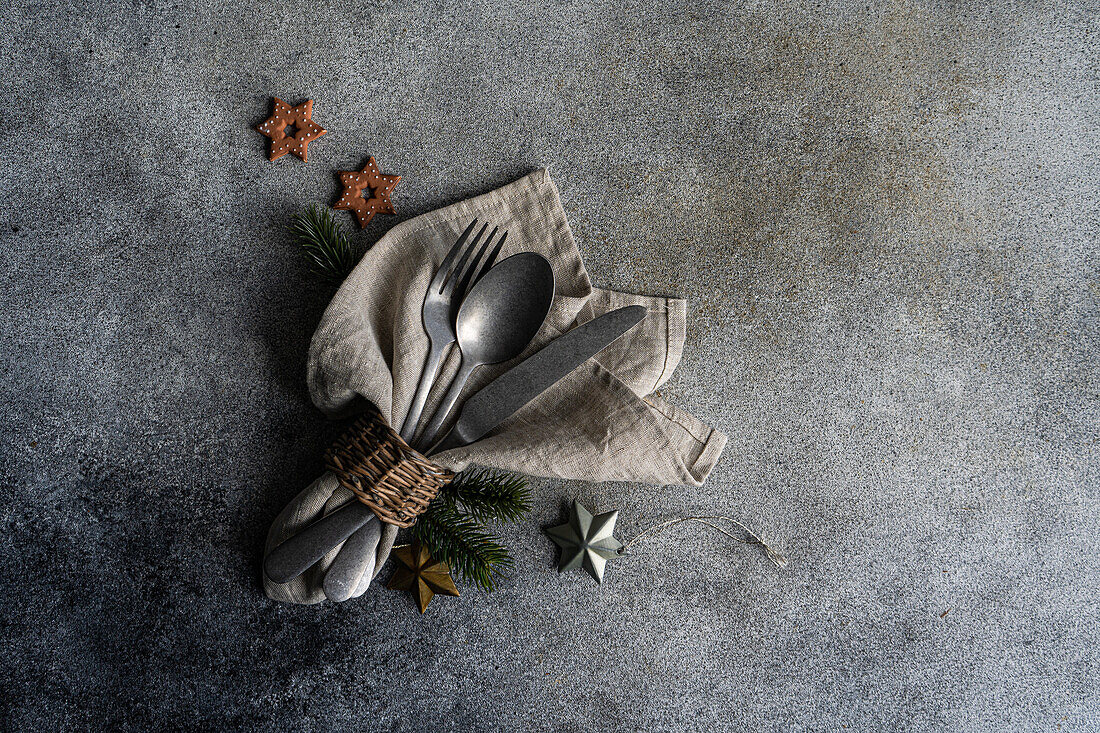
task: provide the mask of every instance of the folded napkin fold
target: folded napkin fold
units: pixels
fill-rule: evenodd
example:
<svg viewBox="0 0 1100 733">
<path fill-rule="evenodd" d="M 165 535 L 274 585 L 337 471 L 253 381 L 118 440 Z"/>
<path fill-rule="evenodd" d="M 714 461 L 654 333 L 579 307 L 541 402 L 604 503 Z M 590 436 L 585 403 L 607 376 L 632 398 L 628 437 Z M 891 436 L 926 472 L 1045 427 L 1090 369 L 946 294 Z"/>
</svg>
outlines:
<svg viewBox="0 0 1100 733">
<path fill-rule="evenodd" d="M 575 243 L 557 189 L 544 168 L 495 191 L 420 216 L 395 226 L 370 249 L 341 287 L 327 309 L 311 342 L 307 380 L 313 402 L 333 417 L 353 413 L 359 398 L 375 404 L 392 426 L 400 426 L 412 400 L 428 350 L 428 340 L 421 323 L 421 306 L 428 283 L 451 247 L 474 217 L 509 231 L 500 259 L 521 251 L 535 251 L 548 258 L 556 275 L 556 294 L 546 322 L 523 355 L 513 362 L 477 369 L 463 392 L 463 400 L 513 365 L 573 327 L 620 307 L 641 304 L 649 311 L 640 324 L 474 444 L 433 455 L 433 461 L 455 472 L 474 464 L 538 476 L 599 481 L 700 485 L 711 472 L 725 445 L 727 437 L 653 394 L 671 375 L 679 362 L 685 338 L 686 302 L 680 299 L 641 296 L 593 288 Z M 265 552 L 353 497 L 327 472 L 298 495 L 273 522 Z M 274 600 L 312 604 L 326 599 L 321 581 L 338 548 L 301 576 L 283 585 L 264 578 L 265 593 Z M 457 349 L 452 349 L 430 394 L 420 426 L 424 426 L 458 367 Z M 380 571 L 398 528 L 385 524 L 374 573 Z M 366 576 L 354 595 L 360 595 L 371 580 Z"/>
</svg>

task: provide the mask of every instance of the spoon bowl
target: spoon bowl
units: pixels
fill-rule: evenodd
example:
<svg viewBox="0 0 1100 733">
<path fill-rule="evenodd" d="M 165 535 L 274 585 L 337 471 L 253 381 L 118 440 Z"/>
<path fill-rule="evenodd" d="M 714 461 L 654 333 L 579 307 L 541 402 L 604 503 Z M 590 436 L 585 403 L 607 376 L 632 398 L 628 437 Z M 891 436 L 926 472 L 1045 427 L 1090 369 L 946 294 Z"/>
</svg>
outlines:
<svg viewBox="0 0 1100 733">
<path fill-rule="evenodd" d="M 540 255 L 529 253 L 520 253 L 506 259 L 490 270 L 479 284 L 473 289 L 460 307 L 456 322 L 456 334 L 464 359 L 481 364 L 501 363 L 515 357 L 530 343 L 544 321 L 553 297 L 553 272 L 548 261 Z"/>
</svg>

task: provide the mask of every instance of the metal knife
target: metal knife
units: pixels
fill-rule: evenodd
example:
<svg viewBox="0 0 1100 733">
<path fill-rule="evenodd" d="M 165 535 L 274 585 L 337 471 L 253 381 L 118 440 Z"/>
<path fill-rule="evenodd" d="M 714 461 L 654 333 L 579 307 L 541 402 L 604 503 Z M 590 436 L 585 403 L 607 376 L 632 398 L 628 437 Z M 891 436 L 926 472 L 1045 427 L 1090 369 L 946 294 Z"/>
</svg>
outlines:
<svg viewBox="0 0 1100 733">
<path fill-rule="evenodd" d="M 466 445 L 479 439 L 639 323 L 646 315 L 646 307 L 637 305 L 617 309 L 570 330 L 488 384 L 466 401 L 454 426 L 443 439 L 426 454 L 431 454 Z M 340 508 L 319 519 L 272 550 L 264 564 L 265 573 L 275 583 L 286 583 L 301 574 L 376 515 L 359 500 L 352 500 Z"/>
<path fill-rule="evenodd" d="M 647 309 L 640 305 L 621 308 L 594 319 L 569 331 L 497 378 L 466 400 L 451 431 L 427 453 L 436 453 L 469 444 L 481 438 L 586 361 L 616 340 L 644 318 Z"/>
</svg>

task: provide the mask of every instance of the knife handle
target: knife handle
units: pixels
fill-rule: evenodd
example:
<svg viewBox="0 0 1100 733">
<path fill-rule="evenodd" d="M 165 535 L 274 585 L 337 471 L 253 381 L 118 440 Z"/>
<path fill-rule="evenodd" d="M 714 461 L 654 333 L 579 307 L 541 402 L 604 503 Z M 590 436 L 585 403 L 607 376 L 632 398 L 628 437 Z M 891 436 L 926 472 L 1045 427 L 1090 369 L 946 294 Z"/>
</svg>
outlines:
<svg viewBox="0 0 1100 733">
<path fill-rule="evenodd" d="M 340 508 L 317 520 L 300 532 L 292 536 L 273 549 L 264 561 L 264 571 L 268 578 L 277 583 L 286 583 L 302 574 L 334 548 L 349 537 L 376 515 L 362 502 L 354 498 Z"/>
</svg>

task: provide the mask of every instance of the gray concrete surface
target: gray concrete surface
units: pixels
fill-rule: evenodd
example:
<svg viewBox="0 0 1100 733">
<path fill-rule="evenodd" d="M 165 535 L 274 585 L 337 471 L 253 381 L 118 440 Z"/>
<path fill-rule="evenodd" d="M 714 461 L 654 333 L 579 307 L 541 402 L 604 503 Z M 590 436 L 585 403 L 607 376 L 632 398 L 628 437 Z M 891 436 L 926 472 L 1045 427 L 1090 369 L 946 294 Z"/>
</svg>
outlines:
<svg viewBox="0 0 1100 733">
<path fill-rule="evenodd" d="M 1100 729 L 1098 464 L 1100 299 L 1098 107 L 1100 8 L 1091 3 L 578 3 L 380 3 L 15 3 L 0 18 L 2 81 L 0 257 L 0 447 L 0 693 L 4 730 L 96 729 L 434 730 L 1085 731 Z M 335 197 L 334 172 L 372 156 L 403 180 L 394 194 L 399 216 L 380 217 L 356 238 L 366 247 L 395 223 L 550 165 L 597 284 L 691 299 L 688 353 L 665 395 L 730 433 L 730 448 L 703 489 L 539 481 L 531 520 L 506 532 L 518 570 L 499 592 L 437 600 L 422 618 L 406 596 L 382 589 L 345 606 L 293 607 L 269 603 L 257 583 L 262 537 L 279 508 L 320 470 L 321 449 L 337 430 L 310 406 L 302 378 L 309 336 L 331 292 L 307 277 L 283 228 L 294 210 Z M 555 549 L 538 528 L 559 522 L 574 495 L 595 509 L 621 508 L 621 535 L 682 512 L 730 514 L 754 525 L 791 559 L 780 573 L 755 549 L 687 525 L 639 544 L 635 556 L 610 566 L 604 586 L 554 572 Z M 310 161 L 267 161 L 254 125 L 267 115 L 271 96 L 315 100 L 315 119 L 332 132 L 310 146 Z"/>
</svg>

